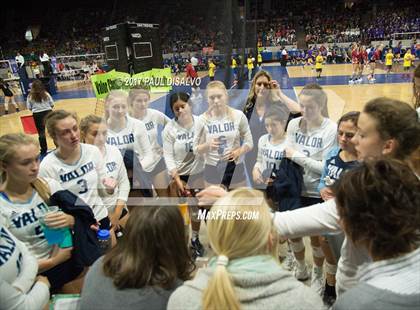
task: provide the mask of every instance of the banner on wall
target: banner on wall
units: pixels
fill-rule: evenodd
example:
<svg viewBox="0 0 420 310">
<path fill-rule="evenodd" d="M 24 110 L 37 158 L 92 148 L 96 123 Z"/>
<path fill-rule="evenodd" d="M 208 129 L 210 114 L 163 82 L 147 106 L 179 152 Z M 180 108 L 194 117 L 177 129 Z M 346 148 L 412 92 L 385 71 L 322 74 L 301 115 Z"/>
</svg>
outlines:
<svg viewBox="0 0 420 310">
<path fill-rule="evenodd" d="M 92 85 L 96 98 L 100 99 L 104 99 L 111 90 L 123 90 L 128 91 L 133 88 L 144 88 L 149 90 L 153 93 L 168 92 L 172 90 L 172 77 L 170 68 L 163 69 L 154 69 L 136 74 L 131 77 L 128 73 L 112 70 L 103 74 L 92 75 L 91 78 Z"/>
</svg>

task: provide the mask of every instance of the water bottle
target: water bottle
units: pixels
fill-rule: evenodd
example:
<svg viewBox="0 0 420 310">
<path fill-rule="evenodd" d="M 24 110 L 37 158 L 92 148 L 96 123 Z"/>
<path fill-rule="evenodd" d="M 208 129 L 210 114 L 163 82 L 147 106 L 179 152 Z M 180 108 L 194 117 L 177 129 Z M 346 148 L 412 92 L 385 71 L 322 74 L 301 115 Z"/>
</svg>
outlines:
<svg viewBox="0 0 420 310">
<path fill-rule="evenodd" d="M 227 140 L 225 136 L 221 136 L 218 138 L 220 145 L 219 143 L 218 152 L 219 155 L 223 155 L 224 152 L 227 145 Z"/>
<path fill-rule="evenodd" d="M 110 231 L 106 229 L 102 229 L 97 232 L 97 236 L 100 248 L 102 253 L 105 254 L 111 246 L 111 240 Z"/>
</svg>

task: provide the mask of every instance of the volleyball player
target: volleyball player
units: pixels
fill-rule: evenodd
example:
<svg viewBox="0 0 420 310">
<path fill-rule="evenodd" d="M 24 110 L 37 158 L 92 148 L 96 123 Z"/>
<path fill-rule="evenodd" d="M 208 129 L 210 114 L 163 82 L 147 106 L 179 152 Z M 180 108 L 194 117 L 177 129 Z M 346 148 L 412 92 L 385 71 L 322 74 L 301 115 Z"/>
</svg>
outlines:
<svg viewBox="0 0 420 310">
<path fill-rule="evenodd" d="M 323 56 L 322 56 L 320 51 L 318 51 L 317 54 L 315 61 L 315 67 L 317 74 L 317 79 L 321 78 L 322 68 L 322 67 L 324 60 Z"/>
<path fill-rule="evenodd" d="M 272 106 L 267 109 L 264 122 L 267 134 L 261 136 L 258 142 L 258 153 L 256 162 L 252 171 L 252 176 L 254 183 L 258 188 L 265 189 L 272 181 L 272 172 L 280 167 L 280 163 L 284 156 L 286 145 L 286 138 L 285 131 L 286 125 L 289 115 L 288 110 L 283 108 L 280 106 Z M 266 195 L 266 198 L 271 198 Z"/>
<path fill-rule="evenodd" d="M 353 71 L 352 76 L 349 81 L 349 84 L 353 84 L 356 83 L 359 70 L 359 48 L 358 44 L 354 43 L 352 48 L 351 55 L 351 59 Z"/>
<path fill-rule="evenodd" d="M 228 106 L 228 94 L 226 88 L 222 82 L 218 81 L 212 81 L 207 85 L 206 94 L 209 106 L 207 111 L 199 116 L 199 125 L 194 140 L 193 147 L 194 153 L 205 157 L 205 164 L 204 177 L 206 186 L 213 184 L 217 185 L 222 184 L 226 187 L 230 187 L 245 186 L 246 175 L 243 160 L 243 155 L 252 149 L 253 145 L 252 137 L 246 116 L 242 112 Z M 242 139 L 242 146 L 240 143 Z"/>
<path fill-rule="evenodd" d="M 152 151 L 152 147 L 148 137 L 145 124 L 141 121 L 128 116 L 128 102 L 127 104 L 128 95 L 124 91 L 114 90 L 107 95 L 105 102 L 105 115 L 108 128 L 107 137 L 107 144 L 116 146 L 123 155 L 125 167 L 126 167 L 131 186 L 131 191 L 130 196 L 134 195 L 134 190 L 140 189 L 142 195 L 148 197 L 152 197 L 151 186 L 145 171 L 151 171 L 156 160 L 155 156 Z"/>
<path fill-rule="evenodd" d="M 216 66 L 211 58 L 210 60 L 209 58 L 208 63 L 208 74 L 210 81 L 213 81 L 215 76 Z"/>
<path fill-rule="evenodd" d="M 385 57 L 385 63 L 387 74 L 390 74 L 392 69 L 393 64 L 394 54 L 392 52 L 392 48 L 390 47 Z"/>
<path fill-rule="evenodd" d="M 403 61 L 403 66 L 404 70 L 403 79 L 404 77 L 408 78 L 410 77 L 410 73 L 409 71 L 415 58 L 415 56 L 411 54 L 411 49 L 409 48 L 407 48 L 407 50 L 404 56 Z"/>
<path fill-rule="evenodd" d="M 130 186 L 123 158 L 118 148 L 112 145 L 106 144 L 107 134 L 107 127 L 104 121 L 101 117 L 94 115 L 89 115 L 81 120 L 80 126 L 82 143 L 85 143 L 97 146 L 103 157 L 107 176 L 115 180 L 117 184 L 113 194 L 102 198 L 104 204 L 107 208 L 112 227 L 116 231 L 120 230 L 120 225 L 124 227 L 128 217 L 128 211 L 126 207 L 126 204 L 130 190 Z"/>
<path fill-rule="evenodd" d="M 308 84 L 303 89 L 299 96 L 299 101 L 302 107 L 302 117 L 296 118 L 290 121 L 287 130 L 287 141 L 286 156 L 296 163 L 303 167 L 304 171 L 303 178 L 304 184 L 301 199 L 302 208 L 322 201 L 319 192 L 317 188 L 319 184 L 323 166 L 323 162 L 336 142 L 337 125 L 328 118 L 327 101 L 327 95 L 321 87 L 317 84 Z M 311 240 L 314 264 L 312 273 L 311 286 L 321 295 L 324 287 L 323 274 L 322 270 L 324 259 L 324 254 L 320 245 L 318 236 L 311 236 Z M 305 260 L 305 248 L 302 239 L 292 239 L 291 246 L 297 262 L 295 273 L 296 278 L 300 280 L 306 280 L 309 276 Z"/>
<path fill-rule="evenodd" d="M 61 243 L 56 246 L 48 244 L 39 220 L 41 216 L 49 211 L 48 204 L 49 196 L 63 190 L 58 182 L 50 178 L 39 178 L 38 173 L 40 168 L 39 159 L 39 146 L 36 140 L 26 134 L 8 134 L 0 137 L 0 166 L 2 182 L 0 186 L 0 222 L 18 239 L 26 245 L 30 253 L 36 257 L 38 266 L 38 272 L 48 278 L 52 290 L 56 291 L 63 287 L 67 283 L 77 278 L 82 272 L 85 267 L 78 265 L 72 256 L 73 247 L 70 232 Z M 60 211 L 53 214 L 45 215 L 45 222 L 51 229 L 71 228 L 76 224 L 73 216 Z M 73 202 L 65 201 L 70 207 Z M 20 264 L 27 264 L 24 259 Z"/>
<path fill-rule="evenodd" d="M 369 75 L 368 74 L 368 79 L 370 83 L 374 83 L 376 80 L 374 76 L 375 71 L 376 67 L 376 63 L 379 63 L 381 58 L 381 54 L 382 48 L 379 44 L 373 51 L 373 53 L 371 57 L 369 59 L 369 63 L 371 71 Z"/>
<path fill-rule="evenodd" d="M 41 309 L 48 305 L 50 294 L 49 292 L 50 284 L 48 280 L 45 276 L 37 276 L 38 264 L 35 256 L 30 253 L 24 243 L 18 240 L 0 221 L 0 291 L 1 309 L 15 309 L 19 306 L 19 309 Z"/>
<path fill-rule="evenodd" d="M 327 156 L 318 189 L 323 200 L 325 201 L 334 198 L 331 188 L 335 182 L 339 179 L 343 172 L 356 166 L 357 162 L 357 153 L 355 149 L 355 145 L 351 141 L 357 131 L 357 123 L 360 112 L 353 111 L 345 114 L 338 120 L 338 133 L 337 138 L 339 146 L 333 148 Z M 324 293 L 324 302 L 330 306 L 334 303 L 336 296 L 335 284 L 336 282 L 335 276 L 337 268 L 337 259 L 344 235 L 331 234 L 333 235 L 325 235 L 320 238 L 321 246 L 324 252 L 326 260 L 325 266 L 326 272 L 326 279 Z M 335 251 L 334 255 L 331 249 L 334 246 Z"/>
<path fill-rule="evenodd" d="M 60 109 L 50 113 L 46 119 L 46 125 L 48 133 L 52 137 L 57 148 L 46 156 L 41 163 L 40 168 L 40 176 L 47 177 L 60 181 L 62 188 L 68 190 L 81 199 L 92 208 L 94 214 L 96 219 L 99 223 L 100 229 L 110 229 L 110 221 L 108 217 L 108 212 L 102 201 L 101 196 L 105 197 L 113 194 L 116 185 L 115 181 L 111 179 L 107 176 L 102 156 L 100 152 L 96 146 L 80 143 L 80 132 L 77 115 Z"/>
<path fill-rule="evenodd" d="M 252 55 L 253 54 L 249 54 L 247 60 L 248 77 L 248 80 L 251 81 L 254 67 L 254 61 Z"/>
<path fill-rule="evenodd" d="M 170 96 L 170 105 L 175 117 L 166 126 L 162 134 L 164 158 L 170 174 L 176 186 L 177 190 L 176 196 L 181 197 L 190 196 L 193 189 L 200 189 L 204 188 L 203 174 L 204 166 L 204 159 L 200 156 L 193 154 L 193 144 L 194 136 L 197 131 L 198 123 L 198 117 L 192 114 L 189 98 L 189 95 L 183 92 L 175 93 Z M 193 250 L 193 257 L 204 256 L 204 248 L 199 240 L 200 220 L 198 217 L 198 208 L 194 204 L 190 209 L 191 224 L 192 230 L 191 246 Z"/>
<path fill-rule="evenodd" d="M 154 161 L 150 168 L 145 169 L 154 186 L 156 193 L 161 197 L 168 197 L 168 191 L 169 182 L 167 168 L 163 156 L 163 150 L 159 142 L 161 132 L 158 130 L 162 130 L 170 120 L 165 114 L 157 110 L 149 108 L 150 100 L 150 91 L 143 89 L 131 89 L 128 98 L 129 112 L 130 116 L 137 120 L 141 120 L 145 125 L 147 131 L 146 131 L 152 147 L 152 151 L 154 155 Z"/>
<path fill-rule="evenodd" d="M 16 111 L 19 111 L 19 108 L 16 103 L 14 97 L 14 95 L 11 89 L 10 88 L 9 84 L 2 79 L 0 77 L 0 88 L 3 92 L 5 98 L 4 102 L 5 106 L 5 113 L 8 114 L 9 103 L 10 104 L 15 106 Z"/>
</svg>

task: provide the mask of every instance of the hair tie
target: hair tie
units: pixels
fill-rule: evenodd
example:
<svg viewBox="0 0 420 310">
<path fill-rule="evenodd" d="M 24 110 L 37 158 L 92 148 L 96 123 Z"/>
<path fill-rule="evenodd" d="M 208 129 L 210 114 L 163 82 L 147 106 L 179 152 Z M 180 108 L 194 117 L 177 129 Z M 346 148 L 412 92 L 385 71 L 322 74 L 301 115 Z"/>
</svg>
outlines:
<svg viewBox="0 0 420 310">
<path fill-rule="evenodd" d="M 229 262 L 229 258 L 227 256 L 223 255 L 219 255 L 217 259 L 217 260 L 216 264 L 219 265 L 223 266 L 227 266 Z"/>
</svg>

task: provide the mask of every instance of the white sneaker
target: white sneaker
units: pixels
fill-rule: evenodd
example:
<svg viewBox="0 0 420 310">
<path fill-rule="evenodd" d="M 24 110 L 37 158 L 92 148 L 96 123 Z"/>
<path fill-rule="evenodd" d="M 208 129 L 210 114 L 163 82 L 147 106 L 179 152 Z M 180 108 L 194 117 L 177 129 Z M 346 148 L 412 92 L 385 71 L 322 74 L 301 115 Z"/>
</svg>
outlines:
<svg viewBox="0 0 420 310">
<path fill-rule="evenodd" d="M 288 251 L 284 260 L 282 264 L 282 265 L 285 270 L 292 271 L 294 267 L 295 263 L 295 259 L 293 253 Z"/>
<path fill-rule="evenodd" d="M 321 296 L 323 295 L 324 285 L 325 280 L 324 279 L 323 273 L 323 269 L 318 267 L 314 267 L 312 270 L 311 287 L 314 291 L 315 291 Z"/>
<path fill-rule="evenodd" d="M 354 83 L 354 81 L 353 80 L 349 80 L 348 84 L 349 82 L 349 85 L 353 85 Z"/>
<path fill-rule="evenodd" d="M 305 267 L 300 267 L 298 263 L 295 265 L 294 274 L 295 278 L 300 281 L 304 281 L 308 279 L 309 277 L 308 266 L 307 268 L 306 262 L 304 266 Z"/>
</svg>

